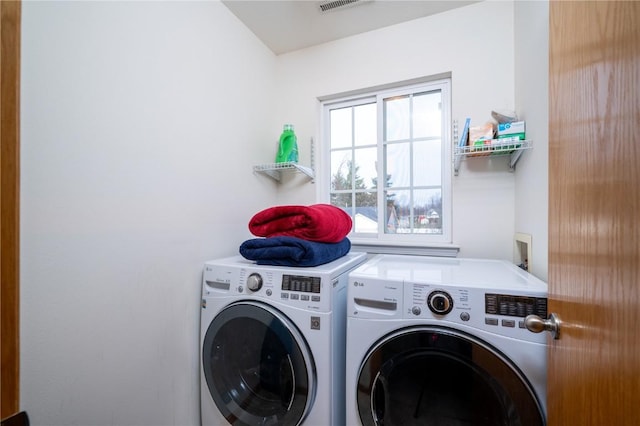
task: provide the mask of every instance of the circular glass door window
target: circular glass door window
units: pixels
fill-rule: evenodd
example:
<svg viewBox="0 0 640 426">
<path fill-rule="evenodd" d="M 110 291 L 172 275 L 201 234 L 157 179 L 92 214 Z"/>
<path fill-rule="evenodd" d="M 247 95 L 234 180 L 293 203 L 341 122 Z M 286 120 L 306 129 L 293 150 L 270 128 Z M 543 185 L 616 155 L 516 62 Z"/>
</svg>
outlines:
<svg viewBox="0 0 640 426">
<path fill-rule="evenodd" d="M 527 380 L 511 362 L 496 349 L 478 339 L 458 331 L 436 327 L 422 327 L 402 330 L 385 338 L 369 352 L 360 371 L 357 393 L 357 401 L 360 418 L 364 426 L 423 426 L 427 425 L 468 426 L 540 426 L 545 424 L 540 405 Z"/>
<path fill-rule="evenodd" d="M 239 302 L 224 308 L 213 320 L 209 326 L 203 342 L 203 369 L 209 391 L 217 407 L 230 424 L 239 426 L 270 425 L 299 425 L 306 415 L 315 395 L 315 375 L 313 359 L 301 335 L 293 323 L 273 307 L 259 303 Z"/>
</svg>

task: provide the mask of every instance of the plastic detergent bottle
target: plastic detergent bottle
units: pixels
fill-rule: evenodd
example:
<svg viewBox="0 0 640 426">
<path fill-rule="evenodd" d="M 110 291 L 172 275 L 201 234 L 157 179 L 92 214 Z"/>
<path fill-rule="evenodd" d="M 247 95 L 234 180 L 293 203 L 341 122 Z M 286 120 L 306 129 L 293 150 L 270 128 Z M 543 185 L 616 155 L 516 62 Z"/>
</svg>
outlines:
<svg viewBox="0 0 640 426">
<path fill-rule="evenodd" d="M 297 138 L 294 132 L 294 126 L 290 124 L 285 124 L 284 128 L 279 140 L 279 144 L 278 151 L 276 157 L 276 163 L 291 162 L 298 163 L 298 155 Z"/>
</svg>

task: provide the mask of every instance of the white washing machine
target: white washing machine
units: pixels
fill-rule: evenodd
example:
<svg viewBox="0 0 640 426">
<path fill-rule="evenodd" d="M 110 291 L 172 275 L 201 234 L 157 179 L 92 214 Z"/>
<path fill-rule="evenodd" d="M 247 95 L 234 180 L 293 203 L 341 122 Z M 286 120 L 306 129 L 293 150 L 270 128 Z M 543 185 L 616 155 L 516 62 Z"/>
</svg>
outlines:
<svg viewBox="0 0 640 426">
<path fill-rule="evenodd" d="M 506 261 L 412 256 L 378 255 L 350 273 L 347 300 L 346 423 L 351 426 L 361 425 L 408 426 L 414 425 L 537 426 L 546 424 L 546 333 L 535 334 L 524 328 L 524 318 L 531 313 L 547 318 L 547 284 Z"/>
<path fill-rule="evenodd" d="M 345 382 L 346 287 L 348 272 L 366 260 L 366 254 L 352 252 L 333 262 L 315 267 L 297 268 L 258 265 L 239 256 L 206 262 L 203 275 L 200 352 L 201 358 L 201 423 L 207 425 L 297 425 L 314 426 L 343 425 L 345 420 L 344 394 Z"/>
</svg>

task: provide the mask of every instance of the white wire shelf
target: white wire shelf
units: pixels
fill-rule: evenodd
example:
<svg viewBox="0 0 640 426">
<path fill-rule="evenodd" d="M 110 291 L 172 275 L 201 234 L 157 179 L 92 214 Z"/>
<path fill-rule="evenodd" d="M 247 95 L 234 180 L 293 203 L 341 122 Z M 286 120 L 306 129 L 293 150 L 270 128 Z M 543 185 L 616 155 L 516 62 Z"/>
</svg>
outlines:
<svg viewBox="0 0 640 426">
<path fill-rule="evenodd" d="M 297 172 L 306 175 L 308 178 L 313 180 L 315 176 L 313 169 L 293 162 L 285 162 L 281 163 L 273 163 L 257 165 L 253 166 L 253 172 L 263 174 L 279 182 L 281 181 L 282 173 L 285 172 Z"/>
<path fill-rule="evenodd" d="M 515 171 L 515 166 L 519 159 L 523 151 L 532 148 L 532 140 L 524 140 L 516 142 L 512 141 L 502 143 L 493 142 L 495 143 L 479 146 L 471 146 L 455 147 L 454 156 L 454 175 L 458 175 L 460 164 L 463 159 L 472 158 L 483 158 L 501 156 L 510 156 L 509 162 L 511 171 Z"/>
</svg>

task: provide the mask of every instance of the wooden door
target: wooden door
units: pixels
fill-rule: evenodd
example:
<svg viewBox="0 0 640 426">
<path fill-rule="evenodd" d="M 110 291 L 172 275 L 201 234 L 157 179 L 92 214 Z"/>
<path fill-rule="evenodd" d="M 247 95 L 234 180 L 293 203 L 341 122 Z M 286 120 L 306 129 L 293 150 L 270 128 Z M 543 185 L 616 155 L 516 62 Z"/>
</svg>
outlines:
<svg viewBox="0 0 640 426">
<path fill-rule="evenodd" d="M 560 340 L 550 341 L 548 404 L 548 425 L 640 425 L 640 138 L 640 2 L 584 2 L 552 1 L 550 5 L 549 218 L 549 311 L 558 313 L 563 321 Z"/>
<path fill-rule="evenodd" d="M 21 3 L 15 1 L 0 1 L 0 132 L 0 208 L 1 212 L 0 233 L 0 275 L 1 279 L 0 296 L 1 373 L 0 380 L 1 401 L 0 410 L 0 418 L 4 418 L 17 412 L 19 408 L 19 222 L 19 128 L 20 20 Z"/>
</svg>

